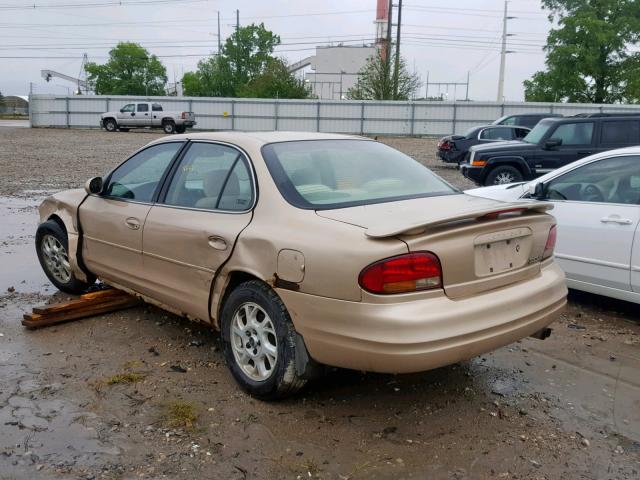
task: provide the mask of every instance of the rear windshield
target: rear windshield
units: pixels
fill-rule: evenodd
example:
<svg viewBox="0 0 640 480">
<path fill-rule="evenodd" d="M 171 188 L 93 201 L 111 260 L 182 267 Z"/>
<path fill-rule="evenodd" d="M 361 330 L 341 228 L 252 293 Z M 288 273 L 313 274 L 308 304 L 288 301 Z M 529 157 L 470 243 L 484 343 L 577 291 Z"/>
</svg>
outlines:
<svg viewBox="0 0 640 480">
<path fill-rule="evenodd" d="M 362 140 L 309 140 L 268 144 L 263 147 L 262 152 L 268 168 L 280 191 L 287 201 L 296 207 L 308 209 L 329 209 L 431 196 L 452 194 L 459 192 L 417 161 L 392 148 L 378 142 Z"/>
<path fill-rule="evenodd" d="M 556 121 L 552 119 L 543 119 L 524 137 L 523 141 L 529 143 L 534 144 L 538 144 L 543 137 L 552 125 L 556 123 Z"/>
</svg>

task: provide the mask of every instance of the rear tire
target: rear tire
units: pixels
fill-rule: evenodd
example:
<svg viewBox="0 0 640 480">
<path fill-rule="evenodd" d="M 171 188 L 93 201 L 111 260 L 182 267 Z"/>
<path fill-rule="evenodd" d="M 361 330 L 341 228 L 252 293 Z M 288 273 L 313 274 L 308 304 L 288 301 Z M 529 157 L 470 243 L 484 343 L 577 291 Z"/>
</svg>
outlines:
<svg viewBox="0 0 640 480">
<path fill-rule="evenodd" d="M 262 281 L 254 280 L 239 285 L 233 290 L 224 303 L 221 316 L 221 334 L 225 359 L 228 366 L 237 383 L 252 396 L 265 400 L 276 400 L 292 395 L 305 385 L 306 379 L 301 378 L 296 367 L 296 332 L 285 306 L 276 293 Z"/>
<path fill-rule="evenodd" d="M 106 131 L 111 132 L 115 132 L 117 129 L 117 125 L 114 119 L 109 118 L 104 121 L 104 126 Z"/>
<path fill-rule="evenodd" d="M 176 131 L 178 134 L 182 134 L 185 133 L 186 129 L 186 126 L 182 125 L 178 126 L 176 126 Z"/>
<path fill-rule="evenodd" d="M 68 239 L 66 231 L 55 221 L 49 220 L 39 225 L 36 234 L 36 249 L 39 262 L 44 272 L 52 283 L 60 290 L 66 293 L 73 294 L 80 294 L 86 291 L 95 281 L 95 277 L 89 277 L 89 282 L 85 282 L 76 278 L 70 266 L 68 256 Z"/>
<path fill-rule="evenodd" d="M 169 120 L 163 122 L 163 131 L 167 134 L 171 134 L 175 133 L 176 129 L 175 123 L 171 120 Z"/>
<path fill-rule="evenodd" d="M 519 182 L 523 181 L 523 177 L 520 171 L 516 168 L 512 166 L 506 165 L 495 167 L 487 176 L 485 182 L 485 186 L 498 185 Z"/>
</svg>

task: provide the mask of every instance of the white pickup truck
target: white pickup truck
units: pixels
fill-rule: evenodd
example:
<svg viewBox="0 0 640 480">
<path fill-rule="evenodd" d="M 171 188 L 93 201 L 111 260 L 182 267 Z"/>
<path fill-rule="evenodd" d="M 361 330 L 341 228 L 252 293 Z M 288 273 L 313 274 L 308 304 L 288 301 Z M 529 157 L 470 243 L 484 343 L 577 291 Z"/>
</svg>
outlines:
<svg viewBox="0 0 640 480">
<path fill-rule="evenodd" d="M 164 111 L 161 105 L 157 103 L 142 102 L 126 104 L 118 111 L 102 113 L 100 121 L 100 126 L 110 132 L 114 132 L 118 130 L 125 132 L 132 128 L 162 128 L 166 134 L 179 133 L 184 133 L 187 127 L 192 127 L 196 124 L 194 112 L 176 111 Z"/>
</svg>

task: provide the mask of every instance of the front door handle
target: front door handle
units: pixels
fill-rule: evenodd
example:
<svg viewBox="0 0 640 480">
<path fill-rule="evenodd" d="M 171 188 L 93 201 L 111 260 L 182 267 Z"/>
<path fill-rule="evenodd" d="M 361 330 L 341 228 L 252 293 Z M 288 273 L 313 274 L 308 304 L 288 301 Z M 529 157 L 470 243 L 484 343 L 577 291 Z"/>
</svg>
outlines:
<svg viewBox="0 0 640 480">
<path fill-rule="evenodd" d="M 213 235 L 208 237 L 208 242 L 209 246 L 215 249 L 223 251 L 227 249 L 227 243 L 225 239 L 219 236 L 218 236 Z"/>
<path fill-rule="evenodd" d="M 127 227 L 133 230 L 138 230 L 140 227 L 140 221 L 136 218 L 132 217 L 128 217 L 125 221 L 125 223 Z"/>
<path fill-rule="evenodd" d="M 633 223 L 631 219 L 622 218 L 616 215 L 610 215 L 612 216 L 605 217 L 600 220 L 603 223 L 614 223 L 622 225 L 630 225 Z"/>
</svg>

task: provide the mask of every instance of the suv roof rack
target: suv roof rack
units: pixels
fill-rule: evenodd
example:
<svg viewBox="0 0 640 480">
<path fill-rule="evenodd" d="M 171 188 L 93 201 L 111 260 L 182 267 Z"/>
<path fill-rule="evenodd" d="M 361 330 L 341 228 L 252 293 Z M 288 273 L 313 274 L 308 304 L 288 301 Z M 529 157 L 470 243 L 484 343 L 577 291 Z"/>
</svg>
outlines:
<svg viewBox="0 0 640 480">
<path fill-rule="evenodd" d="M 640 110 L 636 113 L 581 113 L 573 115 L 572 117 L 577 118 L 587 118 L 610 117 L 640 117 Z"/>
</svg>

